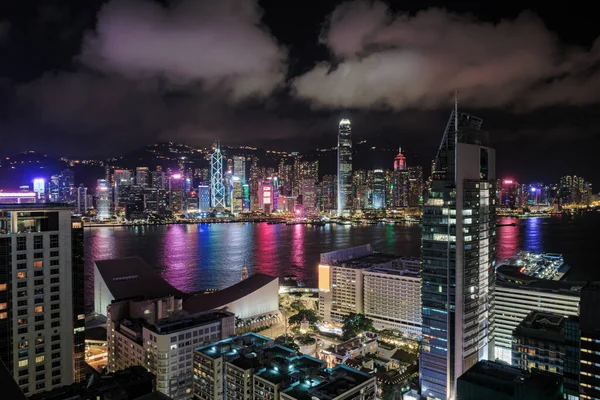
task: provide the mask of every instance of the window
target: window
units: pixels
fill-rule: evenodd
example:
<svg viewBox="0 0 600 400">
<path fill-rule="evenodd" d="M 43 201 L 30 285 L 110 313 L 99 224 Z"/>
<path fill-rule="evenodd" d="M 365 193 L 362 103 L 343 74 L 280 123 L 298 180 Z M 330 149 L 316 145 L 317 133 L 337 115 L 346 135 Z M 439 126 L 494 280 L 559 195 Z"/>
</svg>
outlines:
<svg viewBox="0 0 600 400">
<path fill-rule="evenodd" d="M 39 312 L 43 312 L 44 310 L 44 306 L 35 306 L 34 308 L 34 312 L 39 313 Z"/>
<path fill-rule="evenodd" d="M 24 334 L 28 333 L 28 328 L 26 327 L 20 327 L 22 328 L 18 328 L 18 334 Z"/>
<path fill-rule="evenodd" d="M 56 312 L 57 313 L 52 313 L 51 316 L 52 319 L 55 319 L 60 317 L 60 313 Z"/>
<path fill-rule="evenodd" d="M 50 253 L 50 257 L 59 257 L 59 251 L 51 251 Z"/>
<path fill-rule="evenodd" d="M 44 372 L 45 370 L 45 366 L 43 363 L 42 365 L 36 366 L 36 372 Z M 44 379 L 43 377 L 42 379 Z M 38 376 L 39 378 L 39 375 Z"/>
<path fill-rule="evenodd" d="M 17 288 L 26 288 L 27 286 L 27 281 L 20 281 L 22 282 L 17 282 Z"/>
<path fill-rule="evenodd" d="M 3 302 L 5 303 L 0 303 L 0 310 L 5 310 L 7 307 L 7 303 Z"/>
<path fill-rule="evenodd" d="M 53 361 L 52 364 L 52 368 L 56 368 L 60 367 L 61 363 L 60 360 L 56 360 L 58 361 Z"/>
<path fill-rule="evenodd" d="M 17 315 L 19 316 L 22 316 L 27 315 L 27 309 L 20 309 L 17 311 Z"/>
<path fill-rule="evenodd" d="M 20 370 L 18 375 L 20 376 L 24 376 L 28 375 L 28 369 L 23 369 L 25 370 Z"/>
<path fill-rule="evenodd" d="M 34 290 L 34 294 L 37 295 L 43 295 L 44 293 L 44 292 L 43 288 L 35 288 Z"/>
<path fill-rule="evenodd" d="M 17 251 L 23 251 L 27 250 L 26 243 L 26 237 L 22 236 L 23 237 L 17 237 Z"/>
<path fill-rule="evenodd" d="M 36 355 L 37 354 L 41 354 L 45 352 L 45 349 L 42 345 L 41 347 L 37 347 L 35 350 Z"/>
<path fill-rule="evenodd" d="M 34 277 L 43 277 L 44 273 L 44 271 L 42 270 L 37 270 L 39 271 L 34 271 Z"/>
<path fill-rule="evenodd" d="M 27 263 L 18 263 L 17 266 L 17 270 L 22 270 L 27 269 Z"/>
<path fill-rule="evenodd" d="M 43 261 L 39 260 L 38 261 L 34 261 L 33 264 L 34 268 L 42 268 L 43 266 Z"/>
<path fill-rule="evenodd" d="M 52 277 L 50 280 L 51 285 L 52 284 L 57 283 L 59 283 L 59 278 L 57 277 Z"/>
<path fill-rule="evenodd" d="M 19 385 L 28 385 L 29 381 L 29 379 L 27 378 L 23 378 L 19 380 Z"/>
<path fill-rule="evenodd" d="M 2 283 L 1 285 L 0 283 L 0 291 L 4 291 L 7 290 L 7 285 L 6 283 Z"/>
<path fill-rule="evenodd" d="M 27 318 L 19 318 L 17 322 L 18 322 L 18 325 L 24 325 L 28 323 Z"/>
<path fill-rule="evenodd" d="M 60 376 L 61 374 L 61 370 L 59 369 L 60 370 L 56 370 L 52 371 L 52 376 Z"/>
<path fill-rule="evenodd" d="M 28 303 L 26 299 L 24 300 L 20 300 L 17 302 L 17 306 L 20 307 L 27 306 Z"/>
<path fill-rule="evenodd" d="M 21 369 L 21 367 L 25 367 L 28 366 L 28 359 L 23 359 L 25 360 L 19 360 L 18 365 Z"/>
<path fill-rule="evenodd" d="M 43 236 L 39 235 L 35 235 L 37 236 L 34 236 L 34 249 L 38 250 L 39 249 L 43 249 Z"/>
<path fill-rule="evenodd" d="M 59 274 L 59 269 L 55 268 L 56 269 L 51 269 L 50 274 L 53 275 Z"/>
<path fill-rule="evenodd" d="M 44 337 L 37 337 L 35 343 L 37 344 L 35 345 L 44 344 L 45 340 Z"/>
<path fill-rule="evenodd" d="M 17 254 L 17 261 L 20 261 L 27 260 L 27 254 Z"/>
<path fill-rule="evenodd" d="M 39 296 L 34 299 L 34 304 L 43 304 L 44 302 L 44 298 L 43 296 Z"/>
<path fill-rule="evenodd" d="M 35 322 L 40 322 L 44 321 L 44 315 L 39 315 L 35 316 Z"/>
<path fill-rule="evenodd" d="M 51 323 L 51 327 L 53 328 L 61 326 L 60 325 L 60 321 L 55 321 Z"/>
<path fill-rule="evenodd" d="M 52 341 L 59 341 L 60 339 L 60 335 L 52 335 L 51 338 Z"/>
<path fill-rule="evenodd" d="M 59 295 L 52 295 L 51 297 L 51 301 L 59 301 L 60 297 Z"/>
<path fill-rule="evenodd" d="M 41 390 L 45 388 L 45 382 L 41 382 L 36 384 L 36 390 Z"/>
<path fill-rule="evenodd" d="M 27 272 L 22 271 L 18 271 L 16 275 L 17 279 L 23 279 L 27 278 Z"/>
<path fill-rule="evenodd" d="M 34 286 L 42 286 L 44 283 L 43 279 L 36 279 L 38 280 L 34 280 Z"/>
<path fill-rule="evenodd" d="M 43 257 L 43 252 L 35 252 L 34 255 L 34 259 L 42 259 Z"/>
<path fill-rule="evenodd" d="M 61 349 L 60 348 L 60 343 L 54 343 L 56 344 L 52 344 L 51 349 L 52 351 L 57 350 Z"/>
<path fill-rule="evenodd" d="M 45 360 L 45 356 L 43 355 L 39 356 L 37 356 L 35 360 L 37 364 L 38 363 L 43 363 Z"/>
<path fill-rule="evenodd" d="M 44 324 L 39 324 L 35 326 L 35 330 L 37 331 L 44 330 Z"/>
<path fill-rule="evenodd" d="M 50 235 L 50 248 L 57 248 L 59 245 L 59 236 L 56 234 L 52 234 L 54 235 Z"/>
<path fill-rule="evenodd" d="M 61 379 L 59 378 L 53 378 L 52 381 L 52 385 L 60 385 L 61 381 Z"/>
<path fill-rule="evenodd" d="M 60 287 L 58 286 L 54 286 L 52 287 L 51 288 L 51 292 L 58 292 L 60 291 Z"/>
<path fill-rule="evenodd" d="M 60 309 L 60 303 L 54 303 L 56 304 L 51 304 L 51 310 L 56 310 Z"/>
<path fill-rule="evenodd" d="M 0 320 L 5 319 L 7 319 L 7 312 L 0 312 Z"/>
<path fill-rule="evenodd" d="M 28 348 L 28 340 L 23 340 L 19 342 L 19 349 L 24 349 Z"/>
<path fill-rule="evenodd" d="M 52 353 L 52 359 L 55 359 L 60 358 L 60 352 L 56 352 L 58 353 Z"/>
</svg>

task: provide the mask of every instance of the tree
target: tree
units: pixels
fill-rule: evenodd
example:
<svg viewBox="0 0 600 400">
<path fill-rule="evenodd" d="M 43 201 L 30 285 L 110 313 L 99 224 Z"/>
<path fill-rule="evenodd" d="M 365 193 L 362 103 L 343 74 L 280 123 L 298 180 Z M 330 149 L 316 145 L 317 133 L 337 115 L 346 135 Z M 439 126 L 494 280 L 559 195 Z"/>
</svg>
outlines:
<svg viewBox="0 0 600 400">
<path fill-rule="evenodd" d="M 290 305 L 291 308 L 297 311 L 300 311 L 306 309 L 306 308 L 303 301 L 299 300 L 294 300 Z"/>
<path fill-rule="evenodd" d="M 299 351 L 299 347 L 294 340 L 293 336 L 283 335 L 275 339 L 275 343 L 276 343 L 289 348 L 296 351 Z"/>
<path fill-rule="evenodd" d="M 355 337 L 359 334 L 366 331 L 373 331 L 373 321 L 367 317 L 363 314 L 350 313 L 344 318 L 342 330 L 343 334 L 342 336 L 343 340 L 347 340 Z"/>
<path fill-rule="evenodd" d="M 305 318 L 311 326 L 314 326 L 320 319 L 316 312 L 312 310 L 303 309 L 296 314 L 290 317 L 288 321 L 290 325 L 299 325 Z"/>
</svg>

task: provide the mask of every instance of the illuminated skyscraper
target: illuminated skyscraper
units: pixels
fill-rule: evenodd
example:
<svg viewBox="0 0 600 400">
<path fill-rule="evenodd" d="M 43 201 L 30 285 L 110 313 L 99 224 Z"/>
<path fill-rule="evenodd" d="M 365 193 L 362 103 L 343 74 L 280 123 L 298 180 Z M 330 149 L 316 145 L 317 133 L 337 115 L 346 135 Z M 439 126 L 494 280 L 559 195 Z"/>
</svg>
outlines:
<svg viewBox="0 0 600 400">
<path fill-rule="evenodd" d="M 233 174 L 235 177 L 239 177 L 242 184 L 246 182 L 246 168 L 245 157 L 243 156 L 237 156 L 233 157 Z"/>
<path fill-rule="evenodd" d="M 211 154 L 211 207 L 222 211 L 226 207 L 225 194 L 225 187 L 223 181 L 223 158 L 220 147 L 220 143 L 216 142 L 215 147 L 214 154 Z"/>
<path fill-rule="evenodd" d="M 111 199 L 111 189 L 105 179 L 97 179 L 96 196 L 96 200 L 97 218 L 101 220 L 110 219 L 112 214 Z"/>
<path fill-rule="evenodd" d="M 352 207 L 352 150 L 351 127 L 351 122 L 347 119 L 342 119 L 339 124 L 338 135 L 338 157 L 337 161 L 338 185 L 338 201 L 337 205 L 338 215 L 339 216 L 349 213 Z"/>
<path fill-rule="evenodd" d="M 148 186 L 150 175 L 150 171 L 149 173 L 148 167 L 137 167 L 136 170 L 136 178 L 135 176 L 136 185 L 143 187 L 144 187 Z"/>
<path fill-rule="evenodd" d="M 231 205 L 231 210 L 232 214 L 236 215 L 242 212 L 243 208 L 243 204 L 242 179 L 237 176 L 232 176 Z"/>
<path fill-rule="evenodd" d="M 383 170 L 379 169 L 373 171 L 372 196 L 372 205 L 374 209 L 383 209 L 385 206 L 385 174 Z"/>
<path fill-rule="evenodd" d="M 422 310 L 423 343 L 420 367 L 420 377 L 423 396 L 428 398 L 451 399 L 456 398 L 456 379 L 480 360 L 494 358 L 494 347 L 492 327 L 495 243 L 495 151 L 487 146 L 487 133 L 480 130 L 482 120 L 464 113 L 458 113 L 456 109 L 451 114 L 438 151 L 429 196 L 423 210 L 422 237 Z"/>
</svg>

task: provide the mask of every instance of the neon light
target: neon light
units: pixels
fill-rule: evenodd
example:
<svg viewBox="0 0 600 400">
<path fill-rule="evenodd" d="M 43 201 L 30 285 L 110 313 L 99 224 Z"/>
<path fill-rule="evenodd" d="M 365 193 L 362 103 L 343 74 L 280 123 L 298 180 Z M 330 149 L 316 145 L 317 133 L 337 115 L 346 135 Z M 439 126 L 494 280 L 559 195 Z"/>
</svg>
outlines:
<svg viewBox="0 0 600 400">
<path fill-rule="evenodd" d="M 513 180 L 511 179 L 506 179 L 504 180 L 504 184 L 510 185 L 508 184 L 513 184 Z"/>
<path fill-rule="evenodd" d="M 181 174 L 174 174 L 173 173 L 172 178 L 177 180 L 181 179 L 182 175 L 181 177 Z"/>
</svg>

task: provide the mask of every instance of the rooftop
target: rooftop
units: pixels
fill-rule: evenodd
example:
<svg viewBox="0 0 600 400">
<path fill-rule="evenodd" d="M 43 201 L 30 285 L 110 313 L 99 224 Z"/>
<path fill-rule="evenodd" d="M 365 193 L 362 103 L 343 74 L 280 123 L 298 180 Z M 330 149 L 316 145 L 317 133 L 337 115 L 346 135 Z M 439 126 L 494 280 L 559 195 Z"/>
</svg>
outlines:
<svg viewBox="0 0 600 400">
<path fill-rule="evenodd" d="M 198 293 L 192 295 L 183 302 L 183 309 L 190 313 L 196 313 L 222 307 L 251 294 L 270 283 L 279 279 L 276 277 L 257 273 L 228 288 L 205 294 Z"/>
<path fill-rule="evenodd" d="M 138 257 L 130 257 L 130 258 L 99 260 L 94 261 L 98 270 L 109 290 L 117 301 L 127 299 L 138 298 L 153 299 L 173 295 L 178 298 L 186 299 L 189 295 L 180 291 L 169 284 L 154 270 L 146 263 Z"/>
<path fill-rule="evenodd" d="M 226 339 L 207 345 L 196 348 L 195 350 L 205 355 L 214 359 L 224 356 L 236 356 L 240 350 L 244 349 L 248 351 L 247 354 L 251 354 L 252 351 L 256 350 L 265 345 L 273 342 L 273 340 L 264 336 L 252 332 L 246 334 L 231 338 Z M 253 358 L 251 356 L 247 358 Z"/>
<path fill-rule="evenodd" d="M 564 317 L 553 313 L 542 311 L 532 311 L 521 321 L 515 330 L 513 336 L 522 336 L 530 338 L 534 338 L 559 342 L 564 342 L 565 338 L 565 334 Z"/>
<path fill-rule="evenodd" d="M 526 286 L 527 290 L 558 293 L 566 295 L 579 297 L 582 287 L 586 284 L 583 282 L 575 282 L 564 280 L 555 280 L 543 279 L 524 274 L 521 270 L 520 266 L 504 264 L 497 267 L 496 272 L 497 279 L 496 284 L 500 287 L 521 287 Z"/>
<path fill-rule="evenodd" d="M 390 267 L 376 267 L 369 268 L 365 273 L 370 273 L 368 272 L 375 273 L 391 275 L 400 276 L 411 278 L 420 278 L 420 272 L 403 269 L 399 269 Z"/>
<path fill-rule="evenodd" d="M 466 382 L 510 395 L 514 395 L 517 386 L 523 386 L 541 393 L 548 394 L 548 398 L 556 393 L 557 388 L 560 384 L 561 377 L 555 374 L 536 372 L 531 373 L 516 367 L 499 362 L 484 360 L 477 363 L 457 379 L 459 387 L 461 382 Z"/>
<path fill-rule="evenodd" d="M 375 253 L 368 255 L 347 260 L 339 262 L 333 262 L 332 265 L 339 266 L 347 268 L 360 269 L 364 269 L 374 267 L 378 265 L 389 263 L 400 258 L 396 255 L 379 253 Z"/>
<path fill-rule="evenodd" d="M 43 210 L 68 210 L 70 211 L 75 207 L 68 204 L 56 203 L 28 203 L 12 204 L 0 203 L 0 210 L 7 211 L 20 211 Z"/>
</svg>

